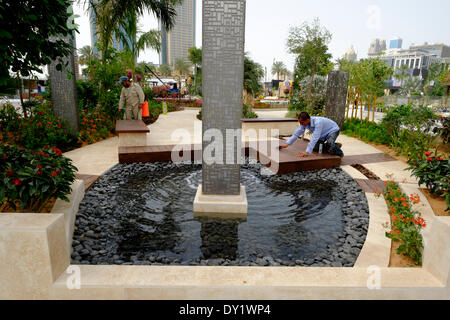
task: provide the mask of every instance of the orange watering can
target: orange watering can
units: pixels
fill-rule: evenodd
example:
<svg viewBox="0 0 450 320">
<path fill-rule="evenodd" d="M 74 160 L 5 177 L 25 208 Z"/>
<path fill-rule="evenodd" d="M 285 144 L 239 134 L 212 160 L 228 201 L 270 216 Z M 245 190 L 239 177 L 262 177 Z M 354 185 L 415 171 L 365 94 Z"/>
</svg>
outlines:
<svg viewBox="0 0 450 320">
<path fill-rule="evenodd" d="M 149 117 L 149 108 L 148 101 L 145 101 L 143 105 L 142 112 L 142 117 Z"/>
</svg>

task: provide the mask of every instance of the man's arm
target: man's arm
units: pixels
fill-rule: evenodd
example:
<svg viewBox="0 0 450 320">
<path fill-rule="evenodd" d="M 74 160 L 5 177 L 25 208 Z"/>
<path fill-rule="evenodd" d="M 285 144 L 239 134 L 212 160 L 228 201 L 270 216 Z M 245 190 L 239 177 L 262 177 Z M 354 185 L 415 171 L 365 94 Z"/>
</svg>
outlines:
<svg viewBox="0 0 450 320">
<path fill-rule="evenodd" d="M 139 100 L 139 104 L 142 105 L 144 103 L 145 99 L 145 95 L 142 88 L 138 85 L 137 85 L 136 89 L 138 94 Z"/>
<path fill-rule="evenodd" d="M 290 139 L 287 140 L 287 145 L 292 145 L 305 131 L 305 127 L 301 126 L 300 127 L 296 129 L 296 130 Z"/>
<path fill-rule="evenodd" d="M 306 151 L 309 155 L 310 154 L 313 152 L 314 148 L 322 135 L 323 125 L 322 121 L 317 121 L 316 124 L 316 126 L 311 140 L 307 147 Z"/>
<path fill-rule="evenodd" d="M 125 97 L 124 90 L 123 87 L 121 93 L 120 97 L 119 106 L 119 110 L 123 109 L 125 102 Z"/>
</svg>

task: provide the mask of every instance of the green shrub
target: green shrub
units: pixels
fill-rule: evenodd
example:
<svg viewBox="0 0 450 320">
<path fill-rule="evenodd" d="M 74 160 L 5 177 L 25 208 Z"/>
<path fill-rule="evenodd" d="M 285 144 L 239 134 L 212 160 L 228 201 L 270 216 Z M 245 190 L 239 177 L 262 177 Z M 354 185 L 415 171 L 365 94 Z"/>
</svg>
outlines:
<svg viewBox="0 0 450 320">
<path fill-rule="evenodd" d="M 15 144 L 32 150 L 41 148 L 46 145 L 52 145 L 64 150 L 68 150 L 77 145 L 78 137 L 70 131 L 68 123 L 55 116 L 52 111 L 51 106 L 49 102 L 45 101 L 39 104 L 33 104 L 29 111 L 29 116 L 24 118 L 14 111 L 14 107 L 8 106 L 0 112 L 0 127 L 2 131 L 2 138 L 3 143 Z"/>
<path fill-rule="evenodd" d="M 388 133 L 384 129 L 381 125 L 371 122 L 354 118 L 354 119 L 345 120 L 343 128 L 343 134 L 356 137 L 361 139 L 365 141 L 372 142 L 378 144 L 390 144 L 390 137 Z"/>
<path fill-rule="evenodd" d="M 98 83 L 91 80 L 77 80 L 77 92 L 80 105 L 83 109 L 92 109 L 96 107 L 99 99 L 98 94 Z"/>
<path fill-rule="evenodd" d="M 96 110 L 88 111 L 80 110 L 80 129 L 79 136 L 80 140 L 87 142 L 90 144 L 95 142 L 99 140 L 107 138 L 110 132 L 115 132 L 115 121 L 113 121 L 109 118 L 105 117 L 103 113 Z"/>
<path fill-rule="evenodd" d="M 250 105 L 245 106 L 244 104 L 243 109 L 243 111 L 242 118 L 247 119 L 249 119 L 258 118 L 258 115 L 252 111 L 252 106 Z"/>
<path fill-rule="evenodd" d="M 450 210 L 450 158 L 444 159 L 437 155 L 433 156 L 433 152 L 425 152 L 425 157 L 415 158 L 408 161 L 411 166 L 406 169 L 411 171 L 413 176 L 417 177 L 419 180 L 419 185 L 425 185 L 427 189 L 429 189 L 430 193 L 445 198 L 447 206 L 447 211 Z"/>
<path fill-rule="evenodd" d="M 419 157 L 431 148 L 436 142 L 436 138 L 432 132 L 433 121 L 438 118 L 431 108 L 424 106 L 414 107 L 411 105 L 401 105 L 390 108 L 386 115 L 382 120 L 381 124 L 385 129 L 391 138 L 390 145 L 398 152 L 410 158 L 414 158 Z"/>
<path fill-rule="evenodd" d="M 32 212 L 39 212 L 48 200 L 53 198 L 68 201 L 67 195 L 71 193 L 71 185 L 75 179 L 75 172 L 77 169 L 71 164 L 71 160 L 62 156 L 62 151 L 54 147 L 45 146 L 45 148 L 34 152 L 20 147 L 7 145 L 0 145 L 0 190 L 0 205 L 5 204 L 13 210 L 19 208 L 25 211 Z"/>
</svg>

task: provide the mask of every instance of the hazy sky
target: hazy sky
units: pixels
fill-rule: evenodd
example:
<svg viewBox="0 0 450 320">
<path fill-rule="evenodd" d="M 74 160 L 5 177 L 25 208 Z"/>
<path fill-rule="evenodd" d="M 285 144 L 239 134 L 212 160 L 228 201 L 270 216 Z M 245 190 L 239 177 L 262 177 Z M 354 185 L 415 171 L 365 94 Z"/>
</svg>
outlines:
<svg viewBox="0 0 450 320">
<path fill-rule="evenodd" d="M 450 0 L 429 0 L 425 1 L 409 0 L 342 0 L 338 1 L 326 0 L 286 0 L 282 1 L 266 0 L 247 0 L 246 31 L 246 51 L 250 53 L 251 58 L 266 67 L 268 72 L 268 80 L 273 79 L 270 71 L 274 59 L 278 61 L 283 61 L 292 72 L 295 57 L 287 52 L 286 43 L 290 26 L 300 26 L 304 21 L 312 22 L 315 17 L 319 18 L 322 26 L 328 29 L 333 35 L 329 48 L 334 60 L 341 57 L 352 44 L 359 58 L 367 57 L 367 53 L 372 39 L 377 38 L 389 40 L 398 37 L 403 38 L 403 48 L 408 48 L 413 43 L 420 44 L 425 42 L 432 43 L 444 43 L 450 46 Z M 76 5 L 74 9 L 76 14 L 81 16 L 74 21 L 79 25 L 80 34 L 77 34 L 77 46 L 90 45 L 90 27 L 88 17 L 81 6 Z M 201 47 L 202 0 L 197 0 L 197 47 Z M 140 25 L 143 30 L 156 29 L 158 24 L 153 16 L 146 16 L 140 19 Z M 150 49 L 140 54 L 138 61 L 143 60 L 159 64 L 159 55 Z"/>
</svg>

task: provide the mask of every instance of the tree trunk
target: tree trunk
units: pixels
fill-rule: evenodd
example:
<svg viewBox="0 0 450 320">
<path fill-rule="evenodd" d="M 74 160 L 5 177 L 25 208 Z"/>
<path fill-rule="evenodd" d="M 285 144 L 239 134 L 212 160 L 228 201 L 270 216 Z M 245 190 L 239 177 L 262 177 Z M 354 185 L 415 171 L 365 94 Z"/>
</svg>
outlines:
<svg viewBox="0 0 450 320">
<path fill-rule="evenodd" d="M 375 123 L 375 114 L 376 102 L 377 98 L 376 95 L 373 99 L 372 110 L 373 108 L 373 115 L 372 119 L 373 118 L 372 122 Z"/>
<path fill-rule="evenodd" d="M 354 101 L 353 92 L 353 88 L 350 88 L 348 91 L 348 97 L 346 113 L 346 120 L 348 120 L 349 116 L 350 107 L 351 101 Z"/>
<path fill-rule="evenodd" d="M 51 88 L 52 105 L 54 114 L 69 122 L 73 134 L 79 132 L 78 103 L 77 89 L 76 80 L 74 74 L 75 68 L 74 53 L 75 47 L 69 57 L 63 58 L 64 62 L 69 62 L 67 68 L 60 71 L 56 70 L 57 61 L 52 61 L 48 67 L 49 77 Z M 70 37 L 63 39 L 73 44 L 74 44 L 74 41 Z M 69 80 L 67 72 L 71 72 L 72 74 Z"/>
<path fill-rule="evenodd" d="M 22 109 L 24 117 L 26 116 L 26 113 L 24 108 L 23 93 L 23 81 L 21 77 L 19 72 L 17 72 L 17 77 L 19 85 L 19 93 L 21 104 Z"/>
</svg>

